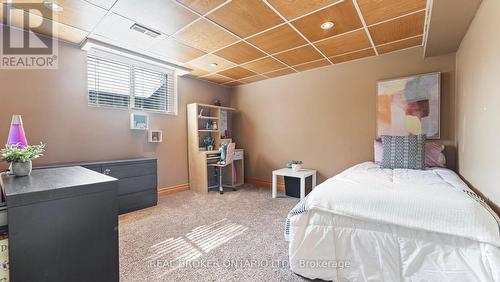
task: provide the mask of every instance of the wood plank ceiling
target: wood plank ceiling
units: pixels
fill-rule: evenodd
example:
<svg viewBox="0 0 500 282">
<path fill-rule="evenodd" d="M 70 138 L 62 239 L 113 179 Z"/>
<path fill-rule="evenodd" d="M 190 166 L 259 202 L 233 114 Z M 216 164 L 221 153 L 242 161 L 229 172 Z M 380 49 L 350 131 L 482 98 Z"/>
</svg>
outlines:
<svg viewBox="0 0 500 282">
<path fill-rule="evenodd" d="M 52 16 L 47 11 L 28 15 L 34 19 L 49 18 L 57 28 L 56 35 L 42 25 L 36 32 L 78 45 L 87 37 L 105 41 L 126 48 L 131 48 L 152 56 L 177 63 L 192 69 L 191 75 L 199 78 L 231 87 L 275 77 L 379 55 L 422 45 L 425 36 L 428 13 L 427 0 L 176 0 L 150 0 L 146 1 L 128 0 L 54 0 L 65 10 Z M 129 29 L 135 22 L 162 34 L 155 39 Z M 11 25 L 22 25 L 23 14 L 14 12 L 11 16 Z M 322 30 L 321 24 L 332 21 L 334 27 Z M 14 0 L 11 2 L 45 2 L 42 0 Z M 7 19 L 1 18 L 3 24 Z M 0 0 L 3 4 L 8 0 Z"/>
</svg>

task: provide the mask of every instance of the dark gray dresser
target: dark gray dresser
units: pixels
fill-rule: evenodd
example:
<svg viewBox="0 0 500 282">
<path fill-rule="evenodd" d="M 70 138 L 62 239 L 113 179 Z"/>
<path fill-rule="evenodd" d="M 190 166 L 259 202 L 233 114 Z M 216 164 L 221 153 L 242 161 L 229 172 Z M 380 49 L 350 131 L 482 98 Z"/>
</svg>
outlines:
<svg viewBox="0 0 500 282">
<path fill-rule="evenodd" d="M 117 193 L 118 184 L 117 179 L 77 166 L 34 170 L 30 176 L 18 177 L 2 174 L 1 182 L 6 198 L 8 223 L 10 273 L 11 282 L 20 282 L 45 281 L 49 282 L 86 281 L 97 281 L 110 282 L 119 280 Z"/>
<path fill-rule="evenodd" d="M 138 158 L 133 159 L 106 161 L 102 161 L 60 164 L 43 166 L 37 168 L 49 168 L 73 166 L 81 166 L 100 173 L 111 176 L 118 179 L 118 188 L 117 192 L 118 198 L 118 212 L 121 214 L 157 205 L 157 159 L 153 158 Z"/>
</svg>

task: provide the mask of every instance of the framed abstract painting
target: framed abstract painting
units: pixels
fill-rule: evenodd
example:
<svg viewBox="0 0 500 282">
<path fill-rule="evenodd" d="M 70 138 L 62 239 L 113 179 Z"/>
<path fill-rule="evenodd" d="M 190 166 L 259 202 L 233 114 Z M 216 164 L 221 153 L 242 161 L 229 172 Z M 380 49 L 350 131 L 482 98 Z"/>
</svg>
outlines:
<svg viewBox="0 0 500 282">
<path fill-rule="evenodd" d="M 422 134 L 426 134 L 428 139 L 440 139 L 440 81 L 441 73 L 437 72 L 435 73 L 424 74 L 401 78 L 379 81 L 377 87 L 377 124 L 378 136 L 387 135 L 402 136 Z"/>
</svg>

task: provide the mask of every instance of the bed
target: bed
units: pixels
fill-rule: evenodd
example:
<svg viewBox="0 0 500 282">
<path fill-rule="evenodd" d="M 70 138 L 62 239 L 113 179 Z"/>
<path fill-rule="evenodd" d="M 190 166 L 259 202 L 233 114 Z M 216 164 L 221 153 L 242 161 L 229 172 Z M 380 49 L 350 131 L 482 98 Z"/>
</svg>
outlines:
<svg viewBox="0 0 500 282">
<path fill-rule="evenodd" d="M 432 168 L 424 170 L 396 169 L 384 169 L 370 161 L 352 167 L 319 185 L 290 212 L 285 225 L 285 237 L 289 242 L 289 262 L 292 271 L 306 278 L 341 281 L 500 281 L 500 252 L 499 219 L 487 205 L 469 189 L 453 171 L 442 168 Z"/>
</svg>

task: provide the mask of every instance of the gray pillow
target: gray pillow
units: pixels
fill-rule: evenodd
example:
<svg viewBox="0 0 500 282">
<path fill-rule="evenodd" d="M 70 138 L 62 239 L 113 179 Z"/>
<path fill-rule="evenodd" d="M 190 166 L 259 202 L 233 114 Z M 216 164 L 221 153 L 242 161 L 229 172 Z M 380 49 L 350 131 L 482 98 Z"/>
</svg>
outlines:
<svg viewBox="0 0 500 282">
<path fill-rule="evenodd" d="M 422 135 L 398 136 L 382 136 L 383 149 L 382 168 L 388 168 L 393 169 L 397 168 L 410 169 L 425 169 L 425 145 L 426 137 L 423 133 Z"/>
</svg>

